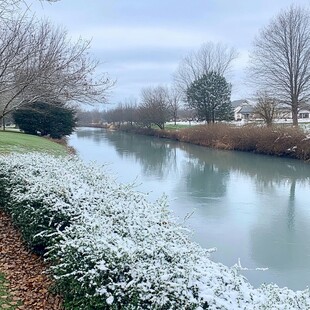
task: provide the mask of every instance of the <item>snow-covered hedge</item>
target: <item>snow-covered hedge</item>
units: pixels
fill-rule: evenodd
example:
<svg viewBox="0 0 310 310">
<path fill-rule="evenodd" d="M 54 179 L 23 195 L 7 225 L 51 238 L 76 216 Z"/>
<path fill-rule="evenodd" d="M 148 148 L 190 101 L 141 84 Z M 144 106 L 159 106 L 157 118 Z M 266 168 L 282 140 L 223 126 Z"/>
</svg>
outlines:
<svg viewBox="0 0 310 310">
<path fill-rule="evenodd" d="M 0 206 L 12 215 L 13 220 L 19 227 L 29 247 L 44 254 L 51 264 L 51 271 L 61 292 L 71 309 L 310 309 L 310 297 L 309 290 L 295 292 L 285 288 L 281 289 L 274 285 L 269 285 L 254 289 L 238 272 L 236 268 L 229 268 L 210 260 L 209 251 L 190 241 L 186 230 L 175 222 L 169 211 L 164 197 L 155 203 L 148 202 L 145 195 L 136 191 L 132 185 L 120 185 L 100 167 L 86 165 L 73 156 L 65 158 L 39 154 L 9 155 L 0 157 Z"/>
</svg>

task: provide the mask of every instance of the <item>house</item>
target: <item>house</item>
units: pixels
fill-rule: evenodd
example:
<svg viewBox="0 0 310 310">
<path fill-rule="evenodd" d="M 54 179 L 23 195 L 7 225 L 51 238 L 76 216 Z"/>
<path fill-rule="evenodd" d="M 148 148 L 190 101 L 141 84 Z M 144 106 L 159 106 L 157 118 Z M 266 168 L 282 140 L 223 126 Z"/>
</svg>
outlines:
<svg viewBox="0 0 310 310">
<path fill-rule="evenodd" d="M 255 109 L 256 101 L 253 99 L 243 99 L 239 100 L 232 101 L 232 105 L 234 112 L 234 121 L 257 121 L 262 119 L 255 113 Z M 278 119 L 288 120 L 292 119 L 292 115 L 290 107 L 287 105 L 282 103 L 277 106 L 277 114 L 275 118 Z M 310 104 L 307 103 L 302 105 L 298 113 L 298 119 L 305 121 L 310 121 Z"/>
<path fill-rule="evenodd" d="M 242 99 L 240 100 L 236 100 L 231 102 L 233 108 L 234 114 L 234 120 L 238 121 L 245 120 L 250 120 L 255 119 L 255 115 L 254 110 L 255 103 L 253 100 L 249 99 Z"/>
<path fill-rule="evenodd" d="M 310 104 L 306 103 L 302 105 L 301 108 L 298 113 L 298 118 L 301 119 L 310 119 Z"/>
</svg>

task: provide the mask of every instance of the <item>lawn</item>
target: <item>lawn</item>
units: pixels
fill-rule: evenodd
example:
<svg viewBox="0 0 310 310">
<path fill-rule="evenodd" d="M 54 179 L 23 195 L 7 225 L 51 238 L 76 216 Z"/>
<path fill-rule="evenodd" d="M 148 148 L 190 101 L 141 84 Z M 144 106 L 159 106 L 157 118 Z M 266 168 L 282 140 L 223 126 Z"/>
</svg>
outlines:
<svg viewBox="0 0 310 310">
<path fill-rule="evenodd" d="M 61 145 L 44 138 L 32 135 L 29 135 L 18 132 L 8 131 L 0 131 L 0 153 L 6 153 L 17 152 L 21 153 L 26 152 L 46 152 L 57 155 L 64 155 L 68 152 L 65 147 Z"/>
<path fill-rule="evenodd" d="M 188 124 L 179 124 L 177 123 L 176 125 L 172 123 L 166 123 L 165 125 L 165 129 L 168 130 L 177 130 L 185 128 L 192 127 Z"/>
</svg>

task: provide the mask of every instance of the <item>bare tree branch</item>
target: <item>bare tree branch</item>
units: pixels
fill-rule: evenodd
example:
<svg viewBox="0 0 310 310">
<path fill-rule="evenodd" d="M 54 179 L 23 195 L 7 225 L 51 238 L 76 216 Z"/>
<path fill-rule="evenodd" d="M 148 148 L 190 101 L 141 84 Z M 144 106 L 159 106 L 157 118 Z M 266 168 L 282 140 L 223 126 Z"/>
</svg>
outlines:
<svg viewBox="0 0 310 310">
<path fill-rule="evenodd" d="M 149 87 L 141 89 L 141 97 L 142 99 L 138 109 L 139 113 L 139 120 L 145 123 L 146 126 L 153 124 L 157 125 L 160 129 L 164 129 L 165 122 L 169 120 L 169 112 L 168 91 L 166 87 L 160 86 L 155 87 Z"/>
<path fill-rule="evenodd" d="M 182 94 L 174 87 L 170 87 L 172 88 L 167 89 L 167 98 L 169 110 L 172 117 L 174 121 L 175 126 L 177 121 L 178 116 L 178 112 L 181 106 L 182 100 Z"/>
<path fill-rule="evenodd" d="M 26 11 L 29 10 L 29 7 L 26 0 L 0 0 L 0 17 L 1 19 L 5 19 L 13 14 L 17 11 L 21 10 L 22 6 L 25 9 L 26 6 Z M 61 1 L 59 0 L 39 0 L 37 1 L 43 2 L 47 2 L 51 3 Z"/>
<path fill-rule="evenodd" d="M 203 75 L 212 71 L 222 76 L 226 75 L 230 72 L 232 63 L 237 57 L 238 55 L 237 51 L 233 48 L 231 48 L 226 45 L 219 43 L 208 42 L 202 45 L 199 50 L 191 53 L 182 60 L 174 76 L 175 83 L 179 90 L 185 93 L 188 88 L 194 81 L 200 79 Z"/>
<path fill-rule="evenodd" d="M 81 39 L 76 42 L 71 41 L 64 30 L 60 28 L 54 28 L 50 23 L 37 21 L 33 18 L 29 19 L 25 15 L 14 19 L 0 21 L 0 118 L 23 105 L 39 100 L 43 101 L 80 102 L 86 103 L 105 102 L 109 90 L 115 83 L 109 79 L 106 74 L 95 76 L 98 62 L 90 58 L 88 54 L 90 42 Z"/>
<path fill-rule="evenodd" d="M 267 126 L 271 126 L 275 117 L 279 115 L 279 107 L 280 103 L 278 99 L 275 98 L 270 96 L 267 91 L 259 91 L 261 92 L 257 92 L 257 102 L 254 108 L 254 113 L 264 120 Z"/>
</svg>

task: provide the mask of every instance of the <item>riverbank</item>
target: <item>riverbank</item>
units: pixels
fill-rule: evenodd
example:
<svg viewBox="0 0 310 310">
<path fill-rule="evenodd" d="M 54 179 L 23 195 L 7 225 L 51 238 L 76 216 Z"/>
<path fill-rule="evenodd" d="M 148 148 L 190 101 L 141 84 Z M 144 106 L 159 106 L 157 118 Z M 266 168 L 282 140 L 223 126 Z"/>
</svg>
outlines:
<svg viewBox="0 0 310 310">
<path fill-rule="evenodd" d="M 48 256 L 54 262 L 52 271 L 58 283 L 58 290 L 66 296 L 71 305 L 71 309 L 109 309 L 113 307 L 121 309 L 132 308 L 141 309 L 166 308 L 184 309 L 196 305 L 195 309 L 213 309 L 217 308 L 230 309 L 269 309 L 273 307 L 291 309 L 309 309 L 309 290 L 294 292 L 285 288 L 281 289 L 275 285 L 268 285 L 255 289 L 238 274 L 238 266 L 227 268 L 208 259 L 208 251 L 202 249 L 189 241 L 182 228 L 175 224 L 169 213 L 164 200 L 155 203 L 149 203 L 144 195 L 136 192 L 133 185 L 117 185 L 113 177 L 96 166 L 88 167 L 75 159 L 58 157 L 15 154 L 9 157 L 4 156 L 0 165 L 3 185 L 0 192 L 11 195 L 9 208 L 36 249 L 42 251 L 41 242 L 53 246 Z"/>
<path fill-rule="evenodd" d="M 50 291 L 54 281 L 46 274 L 48 268 L 41 257 L 30 252 L 20 235 L 20 233 L 14 226 L 10 217 L 0 210 L 0 276 L 0 309 L 6 309 L 13 310 L 17 309 L 22 310 L 41 310 L 43 309 L 56 310 L 62 309 L 62 299 Z M 53 141 L 40 137 L 29 135 L 14 131 L 0 131 L 0 154 L 35 152 L 44 152 L 60 156 L 68 154 L 68 148 L 65 141 Z"/>
<path fill-rule="evenodd" d="M 0 156 L 0 172 L 3 176 L 0 183 L 7 210 L 13 215 L 28 243 L 36 250 L 48 249 L 44 257 L 52 264 L 51 270 L 56 280 L 58 289 L 65 297 L 70 309 L 202 309 L 310 309 L 309 289 L 295 292 L 285 287 L 281 288 L 274 284 L 262 285 L 255 290 L 238 272 L 242 267 L 238 264 L 230 268 L 209 259 L 209 251 L 190 241 L 187 230 L 175 222 L 168 209 L 166 199 L 162 198 L 153 203 L 148 202 L 145 195 L 135 191 L 134 185 L 120 185 L 105 171 L 94 165 L 86 165 L 76 158 L 63 158 L 40 154 L 24 155 L 15 154 L 11 156 Z"/>
<path fill-rule="evenodd" d="M 119 129 L 123 131 L 169 139 L 218 149 L 249 152 L 274 156 L 292 158 L 302 160 L 306 162 L 310 162 L 310 135 L 301 129 L 293 127 L 281 126 L 265 127 L 261 127 L 253 125 L 241 126 L 235 126 L 227 124 L 213 124 L 211 125 L 198 125 L 186 128 L 182 128 L 177 130 L 164 130 L 141 128 L 130 126 L 121 126 Z"/>
</svg>

